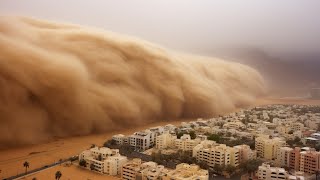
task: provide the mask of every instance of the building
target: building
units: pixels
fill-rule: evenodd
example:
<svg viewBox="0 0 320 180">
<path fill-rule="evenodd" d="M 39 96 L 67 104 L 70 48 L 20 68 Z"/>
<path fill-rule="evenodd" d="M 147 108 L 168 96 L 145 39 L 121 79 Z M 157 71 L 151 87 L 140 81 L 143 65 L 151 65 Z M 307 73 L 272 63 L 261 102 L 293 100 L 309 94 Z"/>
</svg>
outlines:
<svg viewBox="0 0 320 180">
<path fill-rule="evenodd" d="M 141 169 L 141 165 L 142 163 L 141 159 L 137 159 L 137 158 L 123 165 L 122 170 L 121 178 L 124 180 L 136 180 L 136 177 L 138 173 L 139 173 Z"/>
<path fill-rule="evenodd" d="M 239 163 L 245 162 L 252 159 L 256 159 L 256 151 L 251 149 L 250 146 L 246 145 L 243 144 L 243 145 L 234 146 L 234 148 L 239 149 Z"/>
<path fill-rule="evenodd" d="M 267 160 L 271 160 L 276 158 L 279 148 L 285 146 L 287 142 L 280 138 L 272 138 L 269 136 L 263 136 L 265 135 L 258 137 L 255 140 L 255 149 L 257 152 L 257 156 L 263 158 Z"/>
<path fill-rule="evenodd" d="M 201 142 L 201 140 L 199 139 L 191 139 L 190 135 L 188 134 L 184 134 L 180 139 L 176 139 L 175 141 L 175 145 L 177 149 L 184 151 L 192 152 L 193 148 Z"/>
<path fill-rule="evenodd" d="M 166 132 L 156 137 L 156 148 L 159 149 L 164 149 L 169 147 L 173 147 L 175 145 L 175 141 L 177 138 L 177 136 L 169 133 L 167 130 Z"/>
<path fill-rule="evenodd" d="M 141 170 L 137 173 L 136 178 L 136 179 L 147 180 L 155 180 L 164 179 L 162 178 L 166 176 L 166 173 L 170 170 L 167 170 L 164 166 L 160 165 L 156 165 L 158 164 L 154 162 L 144 162 L 146 163 L 142 163 L 140 167 Z"/>
<path fill-rule="evenodd" d="M 119 145 L 128 144 L 128 137 L 124 136 L 126 135 L 120 134 L 116 134 L 118 135 L 114 135 L 112 136 L 112 140 L 114 140 L 118 146 Z"/>
<path fill-rule="evenodd" d="M 86 150 L 82 152 L 79 156 L 79 162 L 84 161 L 85 163 L 85 167 L 91 170 L 101 173 L 109 175 L 116 175 L 121 173 L 121 169 L 123 165 L 127 162 L 127 157 L 123 156 L 120 155 L 118 149 L 110 149 L 105 147 L 99 148 L 100 147 L 95 147 L 88 150 Z"/>
<path fill-rule="evenodd" d="M 201 169 L 198 165 L 193 164 L 189 165 L 189 164 L 182 163 L 177 165 L 175 170 L 169 171 L 163 179 L 164 180 L 173 180 L 171 179 L 178 180 L 208 180 L 209 178 L 208 170 Z"/>
<path fill-rule="evenodd" d="M 246 125 L 244 124 L 240 121 L 231 121 L 233 122 L 228 122 L 223 125 L 223 128 L 229 129 L 227 128 L 232 129 L 246 128 Z"/>
<path fill-rule="evenodd" d="M 155 145 L 156 133 L 149 130 L 144 130 L 146 131 L 136 132 L 132 135 L 129 136 L 129 142 L 130 146 L 134 147 L 136 151 L 144 151 L 151 148 Z"/>
<path fill-rule="evenodd" d="M 277 166 L 282 167 L 290 167 L 290 157 L 291 151 L 294 149 L 287 147 L 283 147 L 279 148 L 276 161 Z"/>
<path fill-rule="evenodd" d="M 284 168 L 274 167 L 270 167 L 270 165 L 265 163 L 263 163 L 260 167 L 259 165 L 257 176 L 258 174 L 258 179 L 275 180 L 285 180 L 287 176 L 287 173 Z"/>
<path fill-rule="evenodd" d="M 235 167 L 239 166 L 240 162 L 240 152 L 239 148 L 235 148 L 229 147 L 224 144 L 217 144 L 213 141 L 205 140 L 207 141 L 200 142 L 202 143 L 198 145 L 193 148 L 193 157 L 196 157 L 197 161 L 201 161 L 207 163 L 207 165 L 211 168 L 212 168 L 216 165 L 220 165 L 224 166 L 227 165 L 231 165 Z"/>
<path fill-rule="evenodd" d="M 314 174 L 315 172 L 320 170 L 320 152 L 318 152 L 313 149 L 310 150 L 306 151 L 304 151 L 300 152 L 300 171 L 311 174 Z"/>
<path fill-rule="evenodd" d="M 299 147 L 295 147 L 291 152 L 290 150 L 289 161 L 289 168 L 295 170 L 295 171 L 299 171 L 300 169 L 300 155 L 301 149 Z"/>
</svg>

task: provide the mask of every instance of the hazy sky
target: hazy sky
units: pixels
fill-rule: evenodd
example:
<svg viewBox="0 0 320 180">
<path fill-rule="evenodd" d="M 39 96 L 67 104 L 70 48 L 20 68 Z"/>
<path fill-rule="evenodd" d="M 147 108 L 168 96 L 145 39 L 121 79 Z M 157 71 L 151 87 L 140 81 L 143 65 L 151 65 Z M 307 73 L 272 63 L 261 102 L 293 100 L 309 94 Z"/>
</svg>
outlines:
<svg viewBox="0 0 320 180">
<path fill-rule="evenodd" d="M 109 30 L 132 35 L 176 49 L 185 51 L 202 52 L 206 53 L 217 47 L 239 47 L 246 46 L 262 48 L 273 51 L 320 52 L 320 0 L 219 0 L 125 0 L 92 0 L 88 1 L 72 0 L 30 0 L 26 1 L 16 0 L 0 0 L 0 13 L 4 15 L 24 15 L 53 20 L 93 26 Z"/>
</svg>

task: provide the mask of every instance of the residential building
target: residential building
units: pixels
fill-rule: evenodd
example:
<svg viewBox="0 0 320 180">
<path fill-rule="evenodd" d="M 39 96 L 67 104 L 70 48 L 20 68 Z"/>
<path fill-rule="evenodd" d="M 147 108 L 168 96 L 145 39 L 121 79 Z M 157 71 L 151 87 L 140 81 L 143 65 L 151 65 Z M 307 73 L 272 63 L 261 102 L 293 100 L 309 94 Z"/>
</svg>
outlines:
<svg viewBox="0 0 320 180">
<path fill-rule="evenodd" d="M 118 149 L 110 149 L 105 147 L 99 148 L 100 147 L 95 147 L 88 150 L 86 150 L 82 152 L 79 156 L 79 161 L 85 161 L 85 167 L 94 171 L 105 174 L 111 175 L 115 175 L 120 174 L 123 163 L 124 165 L 127 161 L 127 157 L 123 156 L 120 155 Z"/>
<path fill-rule="evenodd" d="M 124 180 L 136 180 L 136 177 L 138 173 L 139 173 L 141 169 L 141 165 L 142 163 L 141 159 L 136 158 L 129 162 L 123 165 L 122 170 L 122 174 L 121 178 Z"/>
<path fill-rule="evenodd" d="M 153 147 L 155 144 L 156 133 L 149 130 L 144 130 L 146 131 L 136 132 L 132 135 L 129 136 L 129 144 L 135 148 L 135 150 L 140 151 L 144 151 Z"/>
<path fill-rule="evenodd" d="M 167 131 L 162 134 L 157 136 L 156 139 L 156 148 L 159 149 L 164 149 L 169 147 L 173 147 L 175 145 L 175 141 L 177 138 L 178 137 L 174 134 L 170 134 L 169 131 Z"/>
<path fill-rule="evenodd" d="M 295 147 L 291 152 L 290 150 L 289 161 L 289 168 L 295 170 L 295 171 L 299 171 L 300 169 L 300 155 L 301 149 L 299 147 Z"/>
<path fill-rule="evenodd" d="M 247 126 L 245 125 L 240 121 L 231 121 L 233 122 L 228 122 L 223 125 L 223 128 L 237 129 L 241 128 L 245 128 Z"/>
<path fill-rule="evenodd" d="M 287 173 L 284 168 L 275 167 L 271 167 L 269 164 L 263 163 L 260 167 L 259 165 L 257 176 L 258 174 L 258 179 L 273 180 L 285 180 L 287 176 Z"/>
<path fill-rule="evenodd" d="M 126 135 L 120 134 L 116 134 L 118 135 L 114 135 L 112 136 L 112 140 L 114 140 L 118 146 L 119 145 L 128 144 L 128 137 L 124 136 Z"/>
<path fill-rule="evenodd" d="M 257 156 L 263 158 L 267 160 L 271 160 L 276 158 L 279 148 L 285 146 L 287 142 L 280 138 L 273 138 L 270 136 L 266 136 L 262 135 L 262 136 L 256 138 L 255 141 L 255 148 L 257 152 Z"/>
<path fill-rule="evenodd" d="M 256 157 L 256 151 L 251 149 L 250 146 L 246 145 L 243 144 L 243 145 L 234 146 L 234 148 L 239 149 L 239 163 L 245 162 L 249 160 L 257 158 Z"/>
<path fill-rule="evenodd" d="M 301 152 L 300 153 L 300 171 L 311 174 L 314 174 L 315 172 L 320 170 L 320 152 L 318 152 L 313 149 L 310 150 Z"/>
<path fill-rule="evenodd" d="M 177 149 L 184 151 L 187 151 L 192 152 L 193 148 L 201 142 L 201 140 L 196 138 L 197 139 L 191 139 L 190 135 L 188 134 L 184 134 L 184 135 L 179 138 L 181 139 L 176 139 L 175 141 L 175 145 Z"/>
<path fill-rule="evenodd" d="M 291 152 L 293 149 L 289 147 L 283 147 L 279 148 L 276 161 L 277 166 L 282 167 L 290 167 L 290 156 Z"/>
<path fill-rule="evenodd" d="M 212 168 L 216 165 L 231 165 L 236 167 L 239 166 L 240 160 L 240 152 L 239 148 L 235 148 L 229 147 L 224 144 L 217 144 L 213 141 L 207 140 L 202 142 L 198 145 L 193 148 L 193 157 L 196 157 L 197 161 L 201 161 L 207 163 L 210 168 Z"/>
<path fill-rule="evenodd" d="M 177 165 L 175 170 L 169 171 L 163 178 L 163 180 L 173 180 L 171 179 L 178 180 L 207 180 L 209 179 L 209 175 L 208 170 L 201 169 L 198 165 L 193 164 L 189 165 L 189 164 L 182 163 Z"/>
</svg>

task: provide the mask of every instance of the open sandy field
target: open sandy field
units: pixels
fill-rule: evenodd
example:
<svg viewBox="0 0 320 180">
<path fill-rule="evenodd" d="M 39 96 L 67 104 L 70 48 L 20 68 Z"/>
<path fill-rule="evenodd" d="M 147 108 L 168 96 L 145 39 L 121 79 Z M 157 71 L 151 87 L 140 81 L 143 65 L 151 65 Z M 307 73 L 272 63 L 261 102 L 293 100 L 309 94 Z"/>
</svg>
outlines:
<svg viewBox="0 0 320 180">
<path fill-rule="evenodd" d="M 161 121 L 138 127 L 120 131 L 116 131 L 100 134 L 86 136 L 57 139 L 48 143 L 41 144 L 3 150 L 0 150 L 0 177 L 1 179 L 24 172 L 23 162 L 28 161 L 30 164 L 30 169 L 38 168 L 43 166 L 77 154 L 86 149 L 92 144 L 102 145 L 106 140 L 111 138 L 112 135 L 120 133 L 125 134 L 131 134 L 133 132 L 160 125 L 171 124 L 177 125 L 186 120 L 178 120 L 174 121 Z M 113 177 L 102 176 L 98 174 L 82 170 L 74 166 L 69 167 L 57 166 L 28 177 L 27 179 L 32 179 L 33 177 L 37 177 L 37 179 L 54 179 L 54 173 L 59 169 L 63 175 L 61 180 L 74 179 L 80 180 L 83 179 L 118 179 Z M 283 99 L 265 98 L 257 101 L 256 105 L 279 104 L 297 104 L 320 105 L 320 100 L 289 99 Z"/>
</svg>

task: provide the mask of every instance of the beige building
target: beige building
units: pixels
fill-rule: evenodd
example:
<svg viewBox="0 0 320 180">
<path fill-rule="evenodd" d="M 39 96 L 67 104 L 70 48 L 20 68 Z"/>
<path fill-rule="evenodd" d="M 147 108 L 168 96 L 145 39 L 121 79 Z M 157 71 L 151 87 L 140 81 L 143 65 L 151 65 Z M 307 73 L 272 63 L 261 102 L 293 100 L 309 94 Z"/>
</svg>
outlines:
<svg viewBox="0 0 320 180">
<path fill-rule="evenodd" d="M 293 149 L 289 147 L 282 147 L 280 148 L 279 148 L 277 156 L 276 161 L 277 166 L 282 167 L 290 167 L 290 156 L 291 152 Z"/>
<path fill-rule="evenodd" d="M 234 146 L 234 148 L 239 149 L 239 163 L 245 162 L 251 159 L 256 159 L 256 151 L 251 149 L 250 146 L 246 145 L 243 144 L 243 145 Z"/>
<path fill-rule="evenodd" d="M 223 128 L 236 129 L 242 128 L 246 128 L 245 124 L 244 124 L 240 121 L 231 121 L 233 122 L 228 122 L 223 125 Z"/>
<path fill-rule="evenodd" d="M 166 132 L 156 137 L 156 148 L 159 149 L 164 149 L 169 147 L 173 147 L 175 145 L 175 141 L 177 138 L 177 136 L 169 133 L 167 130 Z"/>
<path fill-rule="evenodd" d="M 190 164 L 181 163 L 183 164 L 178 164 L 176 167 L 176 169 L 169 172 L 163 178 L 163 180 L 208 180 L 209 178 L 208 170 L 201 169 L 198 165 L 193 164 L 189 165 Z"/>
<path fill-rule="evenodd" d="M 96 147 L 89 150 L 87 150 L 83 151 L 79 156 L 79 161 L 83 161 L 83 159 L 86 163 L 86 168 L 100 173 L 111 175 L 116 175 L 121 174 L 121 169 L 123 165 L 127 162 L 127 157 L 119 155 L 119 150 L 115 149 L 110 149 L 105 147 L 99 148 L 100 147 Z"/>
<path fill-rule="evenodd" d="M 261 136 L 256 138 L 255 141 L 255 149 L 257 152 L 257 156 L 265 159 L 268 160 L 276 159 L 278 151 L 280 148 L 286 145 L 286 141 L 280 138 L 272 138 L 268 136 L 263 135 Z"/>
<path fill-rule="evenodd" d="M 121 179 L 126 180 L 135 180 L 137 176 L 141 169 L 141 165 L 142 163 L 141 159 L 133 159 L 133 160 L 123 165 L 122 170 Z"/>
<path fill-rule="evenodd" d="M 268 180 L 285 180 L 287 176 L 287 173 L 284 168 L 274 167 L 270 167 L 270 165 L 265 163 L 264 163 L 260 166 L 259 166 L 257 174 L 259 180 L 261 179 Z"/>
<path fill-rule="evenodd" d="M 175 141 L 175 145 L 177 149 L 184 151 L 187 151 L 192 152 L 193 148 L 201 142 L 201 140 L 196 138 L 197 139 L 191 139 L 190 135 L 188 134 L 184 134 L 180 139 L 176 139 Z"/>
<path fill-rule="evenodd" d="M 240 160 L 240 152 L 239 148 L 235 148 L 229 147 L 224 144 L 217 144 L 213 141 L 207 140 L 202 142 L 198 145 L 193 148 L 193 157 L 196 157 L 197 161 L 202 161 L 207 163 L 210 168 L 212 168 L 216 165 L 231 165 L 236 167 L 239 166 Z"/>
</svg>

